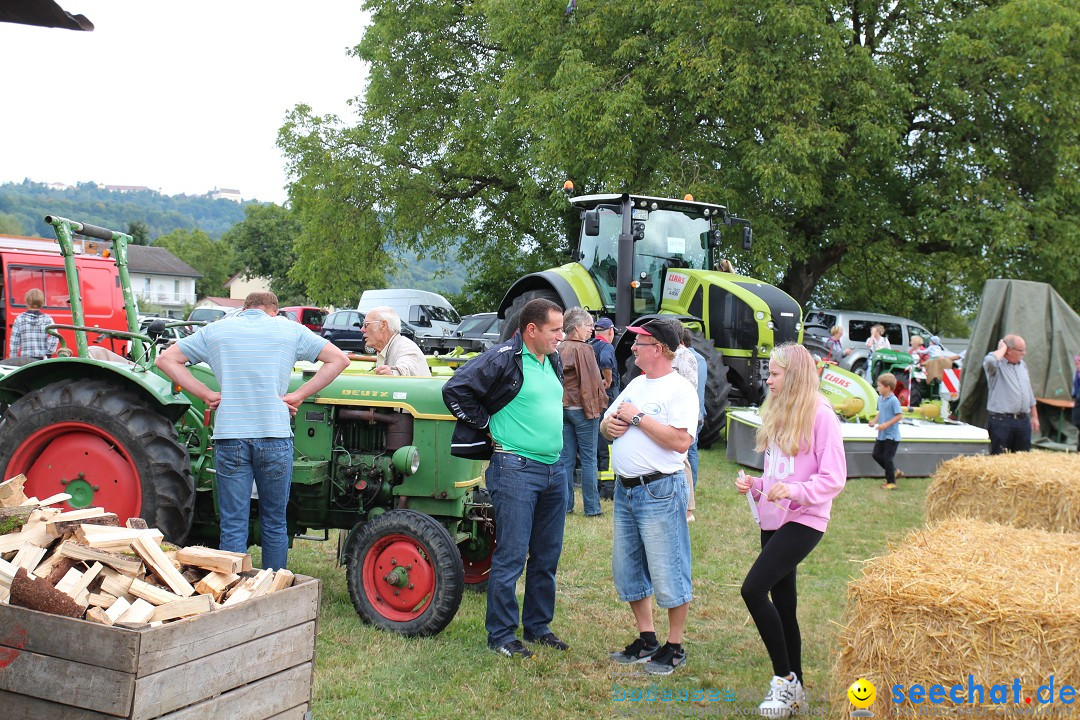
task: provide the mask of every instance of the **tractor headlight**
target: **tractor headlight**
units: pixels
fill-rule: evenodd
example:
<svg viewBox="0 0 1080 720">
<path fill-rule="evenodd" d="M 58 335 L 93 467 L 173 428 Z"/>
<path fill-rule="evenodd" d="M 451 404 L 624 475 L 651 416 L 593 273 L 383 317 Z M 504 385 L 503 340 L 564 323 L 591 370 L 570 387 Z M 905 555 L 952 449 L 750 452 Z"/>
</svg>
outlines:
<svg viewBox="0 0 1080 720">
<path fill-rule="evenodd" d="M 764 312 L 762 311 L 757 311 L 755 315 L 756 320 L 760 321 L 764 320 L 766 316 Z"/>
<path fill-rule="evenodd" d="M 418 471 L 420 460 L 418 448 L 410 445 L 399 448 L 392 456 L 392 463 L 395 468 L 404 475 L 409 476 L 414 474 Z"/>
</svg>

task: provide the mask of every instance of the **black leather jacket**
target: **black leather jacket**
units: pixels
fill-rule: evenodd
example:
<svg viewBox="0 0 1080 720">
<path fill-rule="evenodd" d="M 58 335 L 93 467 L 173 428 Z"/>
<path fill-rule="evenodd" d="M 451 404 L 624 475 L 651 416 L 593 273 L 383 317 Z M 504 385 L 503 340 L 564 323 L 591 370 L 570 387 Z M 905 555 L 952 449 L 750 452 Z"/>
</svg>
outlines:
<svg viewBox="0 0 1080 720">
<path fill-rule="evenodd" d="M 520 391 L 523 381 L 522 348 L 523 340 L 518 332 L 511 339 L 493 347 L 460 367 L 443 387 L 443 399 L 448 409 L 458 418 L 451 441 L 451 454 L 463 458 L 488 460 L 493 454 L 493 445 L 488 428 L 490 417 L 511 402 Z M 563 380 L 562 362 L 557 352 L 546 357 L 551 361 L 561 384 Z"/>
</svg>

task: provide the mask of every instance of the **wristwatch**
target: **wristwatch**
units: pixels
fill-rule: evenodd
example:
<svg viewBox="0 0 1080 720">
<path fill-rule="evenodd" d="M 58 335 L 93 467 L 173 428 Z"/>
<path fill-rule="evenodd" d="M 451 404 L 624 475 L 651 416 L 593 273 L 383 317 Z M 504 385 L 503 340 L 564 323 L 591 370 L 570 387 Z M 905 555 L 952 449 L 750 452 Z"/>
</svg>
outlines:
<svg viewBox="0 0 1080 720">
<path fill-rule="evenodd" d="M 634 426 L 640 426 L 641 420 L 645 415 L 644 411 L 639 413 L 633 416 L 630 423 Z"/>
</svg>

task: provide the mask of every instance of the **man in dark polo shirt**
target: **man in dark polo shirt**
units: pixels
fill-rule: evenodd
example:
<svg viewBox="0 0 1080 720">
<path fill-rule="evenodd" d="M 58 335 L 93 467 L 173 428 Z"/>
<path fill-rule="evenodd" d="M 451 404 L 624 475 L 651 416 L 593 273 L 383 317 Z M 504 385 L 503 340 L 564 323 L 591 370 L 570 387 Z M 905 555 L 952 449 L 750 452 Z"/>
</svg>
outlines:
<svg viewBox="0 0 1080 720">
<path fill-rule="evenodd" d="M 1033 393 L 1027 368 L 1023 358 L 1026 353 L 1026 344 L 1023 338 L 1014 334 L 1009 334 L 999 341 L 998 348 L 984 357 L 983 366 L 988 382 L 988 398 L 987 402 L 988 420 L 987 428 L 991 443 L 990 455 L 1007 452 L 1021 452 L 1030 450 L 1032 434 L 1039 432 L 1039 422 Z"/>
<path fill-rule="evenodd" d="M 452 455 L 491 460 L 485 480 L 495 508 L 496 540 L 488 582 L 486 624 L 489 648 L 506 657 L 533 658 L 533 654 L 516 636 L 519 623 L 516 584 L 524 570 L 527 574 L 520 622 L 525 641 L 565 651 L 570 647 L 550 630 L 555 604 L 555 575 L 562 547 L 567 486 L 559 459 L 562 448 L 563 407 L 562 366 L 555 347 L 562 338 L 563 312 L 554 302 L 537 298 L 525 304 L 520 315 L 516 336 L 464 364 L 443 387 L 444 403 L 458 419 L 451 446 Z"/>
</svg>

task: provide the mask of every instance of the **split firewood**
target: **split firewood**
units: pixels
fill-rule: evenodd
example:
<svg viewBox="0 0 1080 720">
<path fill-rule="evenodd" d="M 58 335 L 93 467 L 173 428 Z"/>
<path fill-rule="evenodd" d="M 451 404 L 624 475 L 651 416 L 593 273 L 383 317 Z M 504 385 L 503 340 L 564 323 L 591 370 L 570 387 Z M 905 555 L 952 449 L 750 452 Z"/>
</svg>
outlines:
<svg viewBox="0 0 1080 720">
<path fill-rule="evenodd" d="M 61 556 L 58 551 L 53 551 L 46 560 L 39 565 L 35 572 L 39 577 L 43 577 L 51 584 L 55 586 L 70 569 L 77 566 L 80 562 L 72 558 Z"/>
<path fill-rule="evenodd" d="M 139 597 L 121 616 L 114 620 L 114 624 L 126 623 L 137 624 L 143 624 L 149 622 L 154 612 L 154 605 Z"/>
<path fill-rule="evenodd" d="M 37 501 L 37 504 L 42 507 L 45 507 L 61 503 L 66 502 L 72 499 L 71 495 L 67 493 L 59 493 L 42 500 Z"/>
<path fill-rule="evenodd" d="M 195 595 L 187 598 L 181 598 L 156 608 L 152 617 L 151 621 L 163 621 L 187 617 L 208 612 L 214 609 L 215 603 L 209 595 Z"/>
<path fill-rule="evenodd" d="M 273 571 L 268 569 L 262 569 L 254 577 L 250 578 L 230 592 L 224 606 L 231 606 L 243 601 L 259 597 L 267 592 L 273 580 Z"/>
<path fill-rule="evenodd" d="M 226 590 L 240 580 L 240 575 L 233 573 L 210 572 L 195 585 L 196 592 L 200 594 L 212 596 L 214 600 L 220 602 Z"/>
<path fill-rule="evenodd" d="M 82 545 L 73 541 L 68 541 L 61 544 L 58 551 L 60 555 L 88 562 L 99 562 L 114 569 L 123 574 L 133 577 L 138 575 L 142 569 L 142 563 L 138 558 Z"/>
<path fill-rule="evenodd" d="M 12 564 L 26 569 L 29 573 L 34 574 L 36 568 L 41 562 L 47 552 L 47 547 L 28 545 L 20 549 L 12 560 Z"/>
<path fill-rule="evenodd" d="M 248 557 L 249 564 L 250 560 L 246 553 L 241 554 L 225 551 L 215 550 L 200 546 L 191 546 L 178 550 L 176 559 L 183 564 L 221 573 L 228 574 L 238 573 L 244 569 L 244 558 Z"/>
<path fill-rule="evenodd" d="M 137 517 L 127 518 L 125 525 L 128 529 L 143 530 L 147 530 L 150 528 L 144 519 Z"/>
<path fill-rule="evenodd" d="M 117 597 L 105 592 L 98 592 L 96 593 L 90 593 L 88 597 L 88 605 L 92 607 L 98 607 L 104 609 L 108 609 L 117 601 Z"/>
<path fill-rule="evenodd" d="M 134 578 L 121 574 L 110 568 L 105 568 L 101 574 L 102 580 L 99 590 L 115 596 L 119 598 L 128 595 Z"/>
<path fill-rule="evenodd" d="M 116 623 L 118 619 L 124 615 L 131 606 L 131 603 L 123 597 L 118 597 L 109 607 L 106 611 L 106 614 L 112 623 Z"/>
<path fill-rule="evenodd" d="M 26 479 L 22 473 L 10 479 L 0 483 L 0 507 L 16 507 L 26 500 L 27 498 L 24 492 L 24 486 Z"/>
<path fill-rule="evenodd" d="M 129 589 L 130 594 L 145 600 L 155 606 L 165 605 L 181 598 L 181 596 L 164 589 L 143 581 L 134 578 Z M 194 593 L 193 587 L 191 592 Z"/>
<path fill-rule="evenodd" d="M 101 624 L 111 626 L 113 623 L 112 619 L 107 615 L 106 611 L 99 607 L 95 607 L 91 606 L 87 611 L 85 616 L 87 620 Z"/>
<path fill-rule="evenodd" d="M 113 513 L 103 513 L 89 517 L 65 519 L 60 515 L 49 523 L 49 530 L 55 537 L 72 536 L 78 527 L 84 525 L 91 525 L 115 527 L 119 525 L 117 516 Z"/>
<path fill-rule="evenodd" d="M 104 526 L 80 525 L 75 532 L 75 537 L 81 544 L 100 549 L 126 551 L 134 539 L 145 536 L 158 544 L 163 538 L 163 534 L 156 529 L 142 530 Z"/>
<path fill-rule="evenodd" d="M 87 595 L 86 591 L 89 585 L 97 578 L 103 567 L 100 563 L 96 562 L 84 573 L 70 593 L 78 599 L 81 594 Z"/>
<path fill-rule="evenodd" d="M 20 506 L 18 507 L 0 507 L 0 534 L 5 534 L 18 531 L 27 523 L 32 512 L 37 509 L 37 506 Z"/>
<path fill-rule="evenodd" d="M 26 523 L 21 530 L 17 532 L 0 535 L 0 554 L 18 550 L 27 545 L 46 547 L 55 539 L 48 531 L 45 523 L 36 523 L 31 521 Z"/>
<path fill-rule="evenodd" d="M 42 579 L 31 579 L 24 568 L 18 568 L 10 587 L 10 604 L 44 612 L 77 618 L 81 618 L 85 611 L 85 606 L 80 605 L 68 595 L 60 591 Z"/>
<path fill-rule="evenodd" d="M 292 586 L 295 578 L 294 574 L 290 571 L 286 569 L 280 569 L 275 572 L 273 580 L 267 592 L 272 593 Z"/>
<path fill-rule="evenodd" d="M 186 597 L 195 593 L 194 588 L 183 577 L 172 564 L 156 542 L 151 541 L 144 536 L 132 540 L 132 548 L 154 572 L 158 577 L 162 579 L 171 590 L 178 595 Z"/>
</svg>

